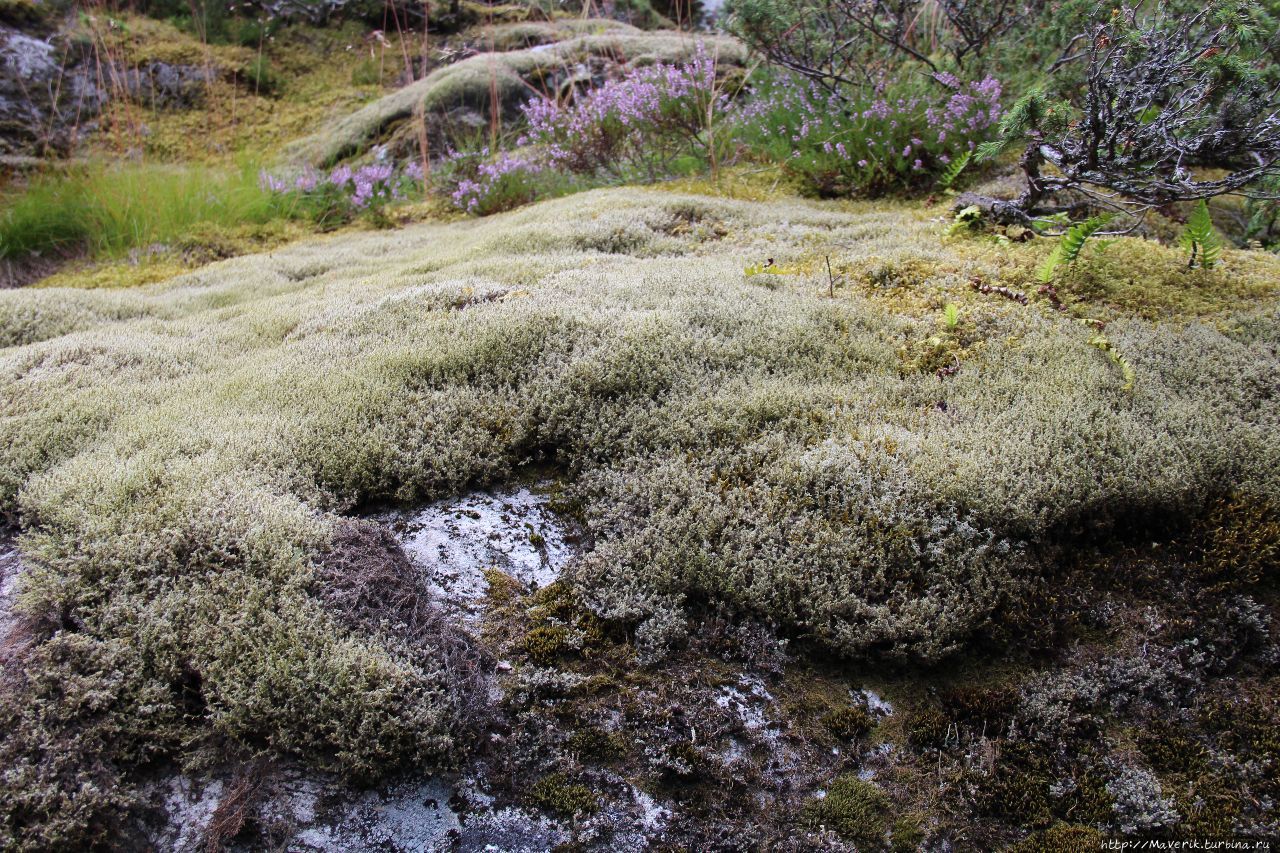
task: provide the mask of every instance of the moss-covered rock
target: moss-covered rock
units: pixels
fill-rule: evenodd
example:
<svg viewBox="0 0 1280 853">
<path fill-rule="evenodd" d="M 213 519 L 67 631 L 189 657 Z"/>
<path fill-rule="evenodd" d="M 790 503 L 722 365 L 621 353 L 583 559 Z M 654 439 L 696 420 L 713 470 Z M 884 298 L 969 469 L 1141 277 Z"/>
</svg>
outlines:
<svg viewBox="0 0 1280 853">
<path fill-rule="evenodd" d="M 441 121 L 441 116 L 455 110 L 469 111 L 487 121 L 495 109 L 506 121 L 515 117 L 519 107 L 537 91 L 555 92 L 574 66 L 603 63 L 620 69 L 662 61 L 673 62 L 692 56 L 699 44 L 716 53 L 719 62 L 729 65 L 745 62 L 745 48 L 728 38 L 697 39 L 679 32 L 647 32 L 611 25 L 602 32 L 580 35 L 532 48 L 480 54 L 435 70 L 422 79 L 333 122 L 288 147 L 284 156 L 292 161 L 324 166 L 360 153 L 420 111 L 433 124 Z"/>
</svg>

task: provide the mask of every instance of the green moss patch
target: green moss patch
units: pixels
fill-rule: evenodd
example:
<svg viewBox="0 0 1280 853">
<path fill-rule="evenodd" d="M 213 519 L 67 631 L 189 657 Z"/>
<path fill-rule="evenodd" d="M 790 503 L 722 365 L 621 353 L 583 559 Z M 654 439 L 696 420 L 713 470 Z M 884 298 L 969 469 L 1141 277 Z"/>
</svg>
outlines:
<svg viewBox="0 0 1280 853">
<path fill-rule="evenodd" d="M 829 828 L 844 838 L 859 845 L 875 848 L 882 846 L 889 826 L 892 802 L 883 789 L 854 775 L 843 775 L 834 780 L 822 798 L 811 802 L 804 808 L 804 820 L 812 826 Z"/>
</svg>

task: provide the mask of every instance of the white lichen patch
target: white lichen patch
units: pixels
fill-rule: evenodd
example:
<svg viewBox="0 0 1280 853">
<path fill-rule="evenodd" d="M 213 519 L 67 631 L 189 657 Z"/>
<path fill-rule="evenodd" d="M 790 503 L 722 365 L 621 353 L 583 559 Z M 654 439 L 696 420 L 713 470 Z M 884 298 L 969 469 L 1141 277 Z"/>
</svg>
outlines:
<svg viewBox="0 0 1280 853">
<path fill-rule="evenodd" d="M 520 487 L 512 490 L 474 492 L 457 498 L 438 501 L 420 509 L 379 514 L 374 520 L 386 525 L 400 541 L 408 557 L 427 572 L 431 590 L 437 600 L 473 619 L 478 617 L 488 586 L 484 573 L 492 568 L 505 573 L 531 591 L 554 582 L 575 552 L 573 539 L 548 506 L 549 496 L 535 489 Z"/>
<path fill-rule="evenodd" d="M 448 805 L 451 789 L 449 784 L 441 780 L 429 778 L 424 780 L 407 781 L 382 790 L 369 791 L 328 811 L 328 817 L 297 836 L 291 849 L 323 852 L 376 850 L 417 851 L 433 849 L 447 838 L 449 833 L 458 829 L 458 818 Z"/>
<path fill-rule="evenodd" d="M 743 676 L 737 686 L 725 685 L 720 688 L 720 692 L 715 701 L 720 708 L 733 711 L 739 718 L 746 729 L 750 731 L 761 731 L 767 728 L 768 722 L 765 712 L 766 706 L 772 702 L 772 697 L 762 682 L 757 678 L 750 676 Z"/>
<path fill-rule="evenodd" d="M 458 817 L 449 804 L 453 791 L 450 781 L 442 777 L 409 778 L 377 789 L 358 789 L 331 775 L 288 766 L 269 773 L 247 806 L 247 817 L 283 843 L 282 849 L 311 853 L 360 853 L 364 851 L 421 851 L 439 849 L 459 827 Z M 152 819 L 143 831 L 154 850 L 175 852 L 207 849 L 211 821 L 234 782 L 227 769 L 195 775 L 174 772 L 159 779 L 144 790 L 144 798 L 152 804 Z"/>
<path fill-rule="evenodd" d="M 14 539 L 0 537 L 0 641 L 6 636 L 14 623 L 13 609 L 17 593 L 17 581 L 22 569 L 20 555 Z"/>
<path fill-rule="evenodd" d="M 649 850 L 661 841 L 665 830 L 672 816 L 671 810 L 625 779 L 615 774 L 605 772 L 601 777 L 598 784 L 613 794 L 602 805 L 598 812 L 580 824 L 580 840 L 591 849 L 603 849 L 637 851 Z"/>
<path fill-rule="evenodd" d="M 894 711 L 893 705 L 873 690 L 869 688 L 863 688 L 859 694 L 855 694 L 855 699 L 861 697 L 870 712 L 875 715 L 885 717 L 893 715 Z"/>
<path fill-rule="evenodd" d="M 479 813 L 468 817 L 459 832 L 453 849 L 475 851 L 501 851 L 505 853 L 544 853 L 570 841 L 571 835 L 556 821 L 515 808 L 505 808 L 499 810 Z"/>
</svg>

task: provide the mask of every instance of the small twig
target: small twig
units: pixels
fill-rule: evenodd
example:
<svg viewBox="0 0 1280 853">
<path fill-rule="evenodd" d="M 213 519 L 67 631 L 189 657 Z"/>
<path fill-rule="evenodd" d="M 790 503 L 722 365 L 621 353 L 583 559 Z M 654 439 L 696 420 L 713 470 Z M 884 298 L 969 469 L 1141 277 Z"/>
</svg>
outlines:
<svg viewBox="0 0 1280 853">
<path fill-rule="evenodd" d="M 828 273 L 829 285 L 829 298 L 834 298 L 834 279 L 830 263 L 829 254 L 825 256 L 826 268 Z"/>
</svg>

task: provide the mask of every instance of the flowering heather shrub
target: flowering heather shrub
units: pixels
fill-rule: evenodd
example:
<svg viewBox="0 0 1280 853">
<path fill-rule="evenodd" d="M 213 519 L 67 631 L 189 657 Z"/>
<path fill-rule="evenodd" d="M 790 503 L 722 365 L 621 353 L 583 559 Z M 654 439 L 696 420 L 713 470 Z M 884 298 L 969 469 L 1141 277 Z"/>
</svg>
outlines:
<svg viewBox="0 0 1280 853">
<path fill-rule="evenodd" d="M 341 164 L 325 175 L 310 168 L 290 180 L 276 176 L 263 169 L 258 177 L 263 189 L 292 199 L 297 209 L 310 218 L 322 224 L 346 220 L 361 212 L 376 211 L 390 202 L 403 199 L 423 180 L 422 164 L 414 162 L 399 172 L 392 164 L 371 164 L 357 168 Z"/>
<path fill-rule="evenodd" d="M 557 183 L 556 176 L 538 156 L 532 154 L 503 152 L 490 160 L 489 148 L 485 147 L 476 152 L 451 152 L 442 165 L 439 180 L 453 205 L 467 213 L 482 216 L 511 209 L 552 194 Z"/>
<path fill-rule="evenodd" d="M 993 76 L 965 84 L 951 74 L 941 73 L 932 77 L 941 87 L 924 94 L 903 92 L 900 96 L 883 89 L 866 100 L 850 103 L 847 93 L 834 94 L 786 78 L 762 87 L 732 115 L 736 134 L 759 155 L 782 163 L 819 195 L 875 194 L 930 185 L 953 158 L 982 142 L 1001 118 L 1001 84 Z"/>
<path fill-rule="evenodd" d="M 710 143 L 704 135 L 725 101 L 716 94 L 716 64 L 701 46 L 689 62 L 677 65 L 661 63 L 631 71 L 621 79 L 608 82 L 567 106 L 542 97 L 523 107 L 529 129 L 519 142 L 540 148 L 550 166 L 582 174 L 611 174 L 622 178 L 635 171 L 652 180 L 669 173 L 677 157 L 686 154 L 696 157 L 704 156 Z"/>
<path fill-rule="evenodd" d="M 633 70 L 620 79 L 605 83 L 567 106 L 544 96 L 523 106 L 527 129 L 517 140 L 519 152 L 504 152 L 491 160 L 488 147 L 472 153 L 451 153 L 444 166 L 442 185 L 455 207 L 480 216 L 516 207 L 566 188 L 565 176 L 574 175 L 589 179 L 638 177 L 652 181 L 676 171 L 682 159 L 702 163 L 710 154 L 716 139 L 708 133 L 728 102 L 716 92 L 716 62 L 700 46 L 692 60 L 682 64 L 661 63 Z"/>
</svg>

